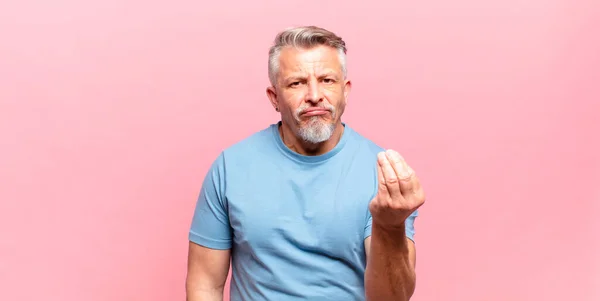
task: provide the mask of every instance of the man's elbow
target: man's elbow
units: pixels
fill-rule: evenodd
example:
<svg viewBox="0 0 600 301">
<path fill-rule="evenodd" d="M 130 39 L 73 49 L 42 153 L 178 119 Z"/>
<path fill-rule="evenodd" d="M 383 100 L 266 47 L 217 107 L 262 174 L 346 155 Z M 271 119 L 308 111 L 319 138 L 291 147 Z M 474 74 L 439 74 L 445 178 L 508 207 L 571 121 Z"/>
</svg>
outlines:
<svg viewBox="0 0 600 301">
<path fill-rule="evenodd" d="M 191 281 L 187 280 L 185 285 L 186 293 L 186 301 L 223 301 L 224 289 L 224 285 L 218 285 L 212 286 L 202 285 L 198 282 Z"/>
<path fill-rule="evenodd" d="M 186 289 L 186 301 L 223 301 L 223 289 L 204 290 Z"/>
</svg>

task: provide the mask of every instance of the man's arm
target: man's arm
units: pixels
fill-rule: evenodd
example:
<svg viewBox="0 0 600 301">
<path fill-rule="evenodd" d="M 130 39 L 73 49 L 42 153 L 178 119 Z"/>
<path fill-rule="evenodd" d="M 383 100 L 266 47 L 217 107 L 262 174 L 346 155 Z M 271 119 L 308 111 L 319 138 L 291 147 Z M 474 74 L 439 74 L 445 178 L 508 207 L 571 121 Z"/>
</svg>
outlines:
<svg viewBox="0 0 600 301">
<path fill-rule="evenodd" d="M 218 158 L 214 161 L 203 182 L 194 213 L 189 233 L 188 267 L 187 266 L 186 289 L 187 301 L 223 301 L 223 291 L 226 281 L 230 264 L 232 234 L 228 216 L 225 194 L 225 169 L 224 156 L 222 152 Z"/>
<path fill-rule="evenodd" d="M 207 248 L 189 241 L 187 273 L 186 284 L 186 301 L 223 301 L 224 288 L 228 274 L 230 265 L 230 250 L 219 250 Z"/>
<path fill-rule="evenodd" d="M 369 205 L 369 210 L 372 216 L 371 236 L 364 241 L 367 255 L 367 265 L 365 273 L 365 289 L 367 301 L 409 301 L 414 292 L 416 279 L 415 267 L 416 253 L 414 244 L 406 235 L 406 223 L 415 212 L 425 201 L 424 193 L 419 181 L 414 172 L 397 152 L 390 150 L 378 153 L 378 193 Z"/>
<path fill-rule="evenodd" d="M 391 235 L 384 230 L 378 229 L 377 225 L 373 225 L 372 235 L 365 240 L 365 246 L 367 258 L 367 265 L 365 276 L 366 295 L 368 301 L 391 300 L 409 300 L 414 292 L 416 279 L 415 267 L 416 265 L 416 252 L 414 242 L 408 238 L 404 236 L 404 232 Z"/>
</svg>

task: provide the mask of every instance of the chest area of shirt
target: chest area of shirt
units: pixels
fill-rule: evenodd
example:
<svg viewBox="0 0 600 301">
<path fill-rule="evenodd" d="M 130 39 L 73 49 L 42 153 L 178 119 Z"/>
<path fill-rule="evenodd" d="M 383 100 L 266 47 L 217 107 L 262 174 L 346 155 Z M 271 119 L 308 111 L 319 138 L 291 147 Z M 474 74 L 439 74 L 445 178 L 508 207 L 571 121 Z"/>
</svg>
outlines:
<svg viewBox="0 0 600 301">
<path fill-rule="evenodd" d="M 360 168 L 342 168 L 319 171 L 292 173 L 275 171 L 251 173 L 244 177 L 245 183 L 228 191 L 228 212 L 234 238 L 234 244 L 251 249 L 265 249 L 276 248 L 278 244 L 292 244 L 303 248 L 330 249 L 338 247 L 347 249 L 362 247 L 368 215 L 368 205 L 375 191 L 376 183 L 376 171 L 367 166 Z"/>
</svg>

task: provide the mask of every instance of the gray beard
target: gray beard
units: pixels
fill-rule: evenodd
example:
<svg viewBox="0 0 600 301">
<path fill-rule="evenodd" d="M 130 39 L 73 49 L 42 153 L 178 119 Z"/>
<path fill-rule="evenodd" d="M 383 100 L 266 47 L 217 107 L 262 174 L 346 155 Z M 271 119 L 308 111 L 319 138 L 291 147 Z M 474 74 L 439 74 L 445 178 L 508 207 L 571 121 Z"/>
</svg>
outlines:
<svg viewBox="0 0 600 301">
<path fill-rule="evenodd" d="M 326 123 L 320 120 L 318 116 L 313 116 L 307 125 L 307 126 L 299 128 L 299 136 L 305 141 L 309 143 L 316 144 L 326 141 L 331 138 L 335 129 L 335 124 Z"/>
</svg>

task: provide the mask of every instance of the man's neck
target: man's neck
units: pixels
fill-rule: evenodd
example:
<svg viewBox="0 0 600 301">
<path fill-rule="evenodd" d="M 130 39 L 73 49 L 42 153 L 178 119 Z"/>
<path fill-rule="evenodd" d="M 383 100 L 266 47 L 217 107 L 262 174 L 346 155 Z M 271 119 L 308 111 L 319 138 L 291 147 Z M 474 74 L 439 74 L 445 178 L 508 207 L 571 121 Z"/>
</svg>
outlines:
<svg viewBox="0 0 600 301">
<path fill-rule="evenodd" d="M 295 135 L 289 126 L 282 122 L 279 128 L 279 133 L 282 140 L 285 145 L 292 150 L 302 155 L 311 156 L 315 156 L 324 154 L 332 150 L 339 143 L 344 131 L 344 127 L 340 120 L 336 126 L 332 135 L 328 140 L 316 144 L 307 142 L 300 139 Z"/>
</svg>

